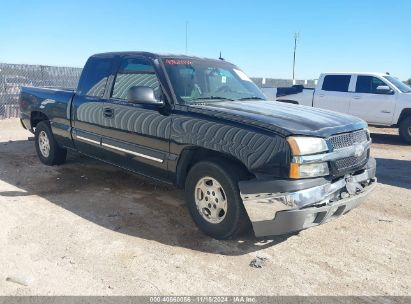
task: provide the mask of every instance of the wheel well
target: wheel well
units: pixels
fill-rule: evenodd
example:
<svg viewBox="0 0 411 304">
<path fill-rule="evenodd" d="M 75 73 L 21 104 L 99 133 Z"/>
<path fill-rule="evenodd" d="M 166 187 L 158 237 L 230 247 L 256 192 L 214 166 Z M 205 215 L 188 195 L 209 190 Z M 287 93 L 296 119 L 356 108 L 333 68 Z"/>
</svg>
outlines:
<svg viewBox="0 0 411 304">
<path fill-rule="evenodd" d="M 49 120 L 47 116 L 43 113 L 39 111 L 33 111 L 31 114 L 30 120 L 31 122 L 31 127 L 32 129 L 35 128 L 38 123 L 42 121 L 47 121 Z"/>
<path fill-rule="evenodd" d="M 400 116 L 398 121 L 398 125 L 405 119 L 410 116 L 411 116 L 411 108 L 405 108 L 407 109 L 403 109 Z"/>
<path fill-rule="evenodd" d="M 246 179 L 253 177 L 254 175 L 250 173 L 244 164 L 230 155 L 219 152 L 198 147 L 193 147 L 184 149 L 181 154 L 177 165 L 176 176 L 176 185 L 181 188 L 183 188 L 185 184 L 186 177 L 190 169 L 197 163 L 201 161 L 224 161 L 224 164 L 228 165 L 233 167 L 233 170 L 236 170 L 241 178 Z"/>
</svg>

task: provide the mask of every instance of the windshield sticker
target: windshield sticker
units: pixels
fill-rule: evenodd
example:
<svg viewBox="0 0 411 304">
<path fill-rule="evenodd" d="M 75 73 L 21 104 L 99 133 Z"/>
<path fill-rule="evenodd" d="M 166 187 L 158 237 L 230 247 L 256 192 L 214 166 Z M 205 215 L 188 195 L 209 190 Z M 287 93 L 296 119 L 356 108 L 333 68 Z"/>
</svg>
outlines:
<svg viewBox="0 0 411 304">
<path fill-rule="evenodd" d="M 192 61 L 183 59 L 166 59 L 165 62 L 166 64 L 171 65 L 191 65 L 192 63 Z"/>
<path fill-rule="evenodd" d="M 243 72 L 241 70 L 233 69 L 234 71 L 242 80 L 252 82 L 252 80 Z"/>
<path fill-rule="evenodd" d="M 227 77 L 226 76 L 222 76 L 221 81 L 221 82 L 225 84 L 227 80 Z"/>
</svg>

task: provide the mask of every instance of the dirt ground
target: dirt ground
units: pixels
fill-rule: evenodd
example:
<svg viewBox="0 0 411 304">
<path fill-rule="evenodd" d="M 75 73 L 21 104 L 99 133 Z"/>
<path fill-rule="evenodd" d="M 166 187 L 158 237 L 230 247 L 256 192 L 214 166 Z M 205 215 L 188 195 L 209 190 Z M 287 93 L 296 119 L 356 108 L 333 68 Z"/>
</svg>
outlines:
<svg viewBox="0 0 411 304">
<path fill-rule="evenodd" d="M 396 134 L 396 130 L 373 129 L 372 155 L 377 158 L 379 184 L 363 205 L 338 220 L 303 231 L 296 235 L 258 239 L 250 236 L 230 241 L 217 241 L 202 234 L 194 225 L 183 203 L 182 193 L 170 187 L 125 172 L 105 164 L 72 154 L 64 166 L 48 167 L 41 164 L 36 155 L 33 141 L 27 138 L 33 136 L 21 128 L 17 119 L 0 121 L 0 295 L 411 295 L 411 147 L 401 143 Z M 262 268 L 252 268 L 249 264 L 256 256 L 268 259 Z"/>
</svg>

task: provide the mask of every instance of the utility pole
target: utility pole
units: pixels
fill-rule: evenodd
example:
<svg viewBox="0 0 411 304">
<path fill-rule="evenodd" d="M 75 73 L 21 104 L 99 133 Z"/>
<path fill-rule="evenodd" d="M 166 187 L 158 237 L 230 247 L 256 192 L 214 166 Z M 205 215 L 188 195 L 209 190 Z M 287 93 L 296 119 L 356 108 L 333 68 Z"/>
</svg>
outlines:
<svg viewBox="0 0 411 304">
<path fill-rule="evenodd" d="M 187 56 L 188 52 L 188 21 L 186 21 L 185 30 L 185 53 Z"/>
<path fill-rule="evenodd" d="M 297 42 L 299 39 L 299 33 L 295 32 L 294 35 L 294 48 L 293 65 L 293 84 L 295 84 L 295 66 L 296 54 Z"/>
</svg>

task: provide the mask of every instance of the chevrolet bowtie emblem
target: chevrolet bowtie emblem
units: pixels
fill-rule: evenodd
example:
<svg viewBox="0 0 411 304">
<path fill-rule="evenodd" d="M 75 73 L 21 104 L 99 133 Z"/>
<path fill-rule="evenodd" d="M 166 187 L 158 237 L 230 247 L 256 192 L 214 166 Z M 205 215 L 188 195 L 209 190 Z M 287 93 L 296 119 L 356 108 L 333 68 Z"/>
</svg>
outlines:
<svg viewBox="0 0 411 304">
<path fill-rule="evenodd" d="M 356 143 L 352 146 L 354 146 L 354 156 L 357 157 L 361 156 L 364 153 L 365 147 L 363 144 Z"/>
</svg>

